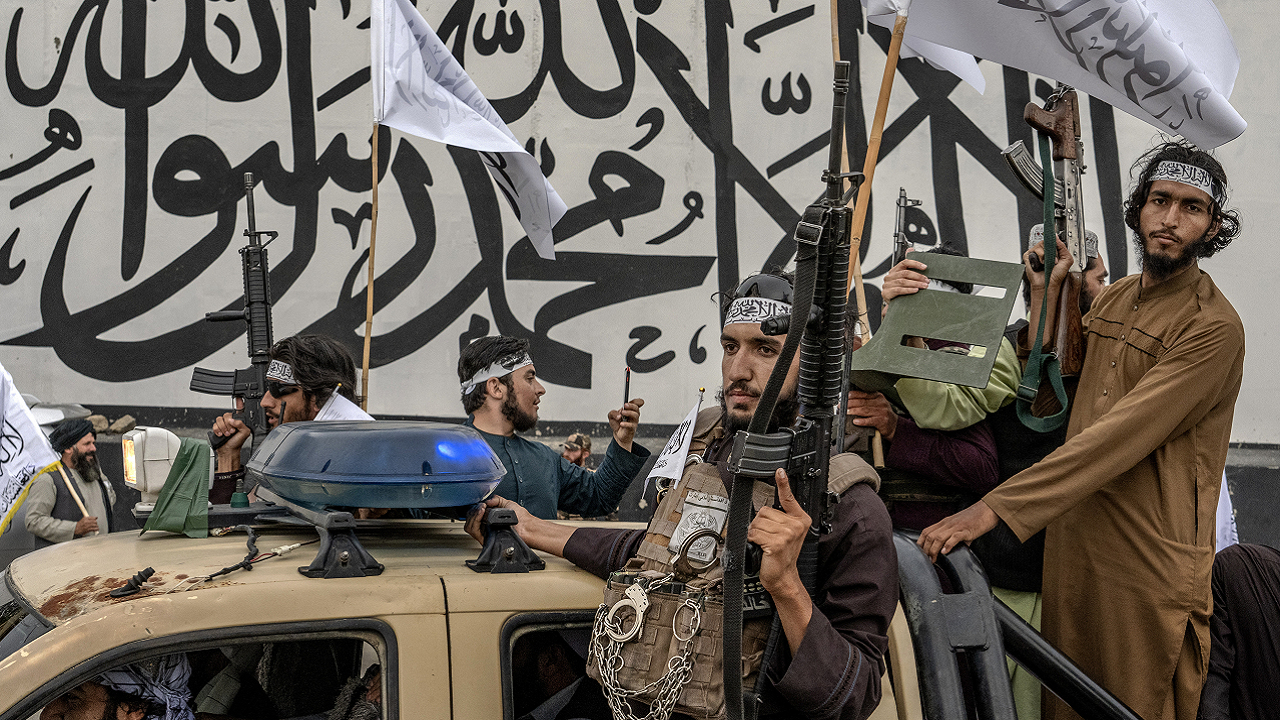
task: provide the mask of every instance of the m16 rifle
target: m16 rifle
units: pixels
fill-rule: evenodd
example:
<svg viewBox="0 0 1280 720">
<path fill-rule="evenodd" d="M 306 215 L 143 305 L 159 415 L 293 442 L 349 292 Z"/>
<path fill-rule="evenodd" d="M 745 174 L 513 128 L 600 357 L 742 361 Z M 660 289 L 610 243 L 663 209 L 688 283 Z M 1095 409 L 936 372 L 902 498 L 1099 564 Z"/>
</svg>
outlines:
<svg viewBox="0 0 1280 720">
<path fill-rule="evenodd" d="M 823 199 L 805 210 L 793 236 L 797 245 L 793 314 L 761 323 L 767 334 L 788 334 L 748 429 L 737 433 L 728 465 L 735 475 L 728 518 L 728 534 L 724 552 L 724 694 L 729 718 L 755 717 L 769 659 L 774 653 L 782 628 L 775 612 L 756 687 L 745 695 L 742 688 L 741 655 L 744 580 L 751 555 L 745 536 L 752 517 L 752 488 L 758 479 L 772 484 L 776 468 L 786 469 L 797 499 L 812 520 L 797 563 L 800 576 L 811 595 L 816 593 L 818 537 L 829 529 L 829 499 L 827 487 L 834 415 L 840 399 L 844 366 L 845 329 L 852 211 L 846 206 L 842 189 L 845 179 L 857 186 L 863 173 L 841 173 L 841 162 L 846 98 L 849 84 L 849 62 L 836 62 L 829 165 L 822 175 L 827 188 Z M 797 347 L 800 351 L 799 416 L 792 426 L 770 434 L 766 431 Z"/>
<path fill-rule="evenodd" d="M 244 176 L 248 228 L 244 231 L 249 243 L 241 249 L 244 290 L 243 310 L 214 311 L 206 314 L 206 320 L 215 322 L 244 320 L 247 324 L 248 352 L 251 364 L 248 368 L 232 371 L 217 371 L 198 367 L 194 369 L 190 385 L 191 390 L 202 393 L 243 398 L 243 412 L 236 415 L 252 429 L 255 445 L 270 430 L 260 403 L 266 389 L 266 372 L 270 361 L 269 352 L 273 342 L 268 259 L 266 246 L 278 236 L 278 231 L 257 231 L 253 198 L 254 175 L 247 172 Z M 215 450 L 229 439 L 209 432 L 209 440 Z M 265 243 L 260 240 L 263 235 L 269 236 Z"/>
<path fill-rule="evenodd" d="M 1080 308 L 1080 295 L 1083 285 L 1083 274 L 1087 261 L 1081 178 L 1085 171 L 1077 95 L 1070 86 L 1059 84 L 1043 109 L 1029 102 L 1024 110 L 1024 120 L 1052 142 L 1054 230 L 1072 255 L 1074 263 L 1056 302 L 1056 324 L 1044 331 L 1052 338 L 1061 376 L 1078 376 L 1083 362 L 1084 348 Z M 1044 200 L 1046 192 L 1044 174 L 1023 143 L 1018 141 L 1001 153 L 1020 182 L 1038 198 Z M 1051 251 L 1049 223 L 1046 218 L 1045 249 Z"/>
</svg>

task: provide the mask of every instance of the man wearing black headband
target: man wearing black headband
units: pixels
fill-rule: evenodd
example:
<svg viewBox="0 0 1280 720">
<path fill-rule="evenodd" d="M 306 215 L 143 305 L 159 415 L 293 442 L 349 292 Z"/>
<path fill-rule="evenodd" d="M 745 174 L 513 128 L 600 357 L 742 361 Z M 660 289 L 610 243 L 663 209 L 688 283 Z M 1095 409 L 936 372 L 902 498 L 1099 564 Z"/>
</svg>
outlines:
<svg viewBox="0 0 1280 720">
<path fill-rule="evenodd" d="M 35 537 L 35 548 L 39 548 L 110 530 L 111 509 L 115 501 L 115 495 L 110 483 L 102 474 L 96 456 L 95 434 L 91 424 L 85 418 L 61 422 L 49 435 L 54 452 L 60 453 L 61 468 L 56 467 L 41 475 L 33 481 L 24 504 L 26 508 L 25 528 Z M 81 512 L 81 504 L 88 513 Z"/>
<path fill-rule="evenodd" d="M 611 514 L 650 454 L 647 449 L 633 442 L 644 400 L 635 398 L 607 415 L 614 437 L 595 473 L 568 461 L 545 444 L 524 439 L 514 433 L 531 430 L 536 424 L 539 404 L 545 389 L 537 377 L 527 340 L 503 336 L 478 338 L 462 350 L 458 365 L 462 404 L 469 418 L 464 423 L 478 430 L 506 467 L 507 473 L 494 494 L 517 502 L 539 518 L 555 518 L 559 510 L 589 518 Z"/>
<path fill-rule="evenodd" d="M 779 651 L 769 666 L 764 716 L 865 719 L 879 704 L 888 626 L 896 607 L 898 592 L 896 558 L 889 515 L 876 493 L 879 479 L 874 470 L 854 454 L 844 453 L 831 458 L 829 487 L 841 500 L 832 506 L 831 530 L 819 540 L 818 591 L 812 601 L 799 579 L 795 560 L 811 521 L 794 499 L 786 474 L 779 470 L 777 496 L 782 510 L 765 501 L 750 526 L 747 538 L 763 548 L 760 578 L 781 620 L 787 651 Z M 603 578 L 620 569 L 671 572 L 681 540 L 695 527 L 711 527 L 707 521 L 718 522 L 723 537 L 725 513 L 687 510 L 695 501 L 708 510 L 727 506 L 732 477 L 726 466 L 735 430 L 746 429 L 782 348 L 784 338 L 764 335 L 759 323 L 791 312 L 792 286 L 789 277 L 765 273 L 748 278 L 723 303 L 721 403 L 698 414 L 682 477 L 661 499 L 646 530 L 576 528 L 532 517 L 524 508 L 501 497 L 489 498 L 485 507 L 512 507 L 520 519 L 515 529 L 531 547 L 560 556 Z M 797 414 L 798 365 L 794 360 L 769 425 L 771 430 L 792 424 Z M 750 618 L 744 629 L 743 657 L 763 655 L 762 640 L 754 653 L 748 639 L 765 637 L 770 618 Z M 481 541 L 481 508 L 468 517 L 467 530 Z M 713 582 L 724 572 L 715 564 L 700 577 Z M 746 687 L 753 685 L 755 671 L 748 666 Z M 757 485 L 758 498 L 770 487 Z M 721 667 L 709 671 L 718 678 Z"/>
<path fill-rule="evenodd" d="M 1125 206 L 1125 216 L 1141 255 L 1141 273 L 1122 279 L 1102 292 L 1085 318 L 1086 353 L 1064 445 L 1037 464 L 1011 478 L 968 509 L 925 530 L 919 542 L 931 556 L 983 535 L 1003 519 L 1022 541 L 1045 528 L 1043 633 L 1087 672 L 1144 718 L 1195 718 L 1207 668 L 1215 517 L 1235 402 L 1243 375 L 1244 331 L 1238 314 L 1197 262 L 1225 248 L 1239 233 L 1239 215 L 1225 209 L 1226 172 L 1212 156 L 1192 146 L 1176 142 L 1158 146 L 1137 161 L 1138 181 Z M 1075 717 L 1065 705 L 1050 697 L 1051 718 Z M 1051 287 L 1065 276 L 1068 264 L 1061 255 L 1051 274 Z"/>
<path fill-rule="evenodd" d="M 355 362 L 349 351 L 333 338 L 321 335 L 296 335 L 279 341 L 271 347 L 266 390 L 261 402 L 269 427 L 274 428 L 283 423 L 334 419 L 373 420 L 357 406 Z M 213 434 L 230 437 L 217 451 L 217 463 L 214 486 L 210 492 L 210 501 L 218 505 L 229 502 L 237 481 L 244 476 L 241 460 L 241 451 L 252 430 L 230 412 L 214 420 Z M 242 399 L 237 398 L 238 405 L 242 408 Z"/>
</svg>

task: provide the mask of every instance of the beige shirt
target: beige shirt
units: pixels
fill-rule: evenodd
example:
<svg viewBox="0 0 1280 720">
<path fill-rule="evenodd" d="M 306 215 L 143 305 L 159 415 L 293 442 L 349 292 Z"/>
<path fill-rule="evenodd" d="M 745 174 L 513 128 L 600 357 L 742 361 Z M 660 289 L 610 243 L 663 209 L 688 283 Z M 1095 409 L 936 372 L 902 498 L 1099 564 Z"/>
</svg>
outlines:
<svg viewBox="0 0 1280 720">
<path fill-rule="evenodd" d="M 1046 526 L 1043 632 L 1047 638 L 1142 717 L 1159 719 L 1173 691 L 1175 667 L 1189 629 L 1199 648 L 1202 672 L 1207 670 L 1216 509 L 1236 399 L 1243 375 L 1244 331 L 1238 315 L 1207 274 L 1194 266 L 1151 288 L 1141 289 L 1140 276 L 1127 276 L 1100 295 L 1086 319 L 1087 353 L 1071 416 L 1067 442 L 1041 462 L 1003 483 L 983 499 L 1024 540 Z"/>
<path fill-rule="evenodd" d="M 64 483 L 61 475 L 56 468 L 34 479 L 23 504 L 26 509 L 25 526 L 28 532 L 52 542 L 64 542 L 74 539 L 75 520 L 67 520 L 56 518 L 50 515 L 56 501 L 56 483 Z M 100 484 L 86 482 L 72 467 L 64 466 L 68 478 L 72 481 L 91 516 L 98 518 L 100 532 L 105 532 L 107 525 L 106 519 L 115 500 L 115 494 L 109 480 L 104 479 L 108 495 L 105 503 Z"/>
</svg>

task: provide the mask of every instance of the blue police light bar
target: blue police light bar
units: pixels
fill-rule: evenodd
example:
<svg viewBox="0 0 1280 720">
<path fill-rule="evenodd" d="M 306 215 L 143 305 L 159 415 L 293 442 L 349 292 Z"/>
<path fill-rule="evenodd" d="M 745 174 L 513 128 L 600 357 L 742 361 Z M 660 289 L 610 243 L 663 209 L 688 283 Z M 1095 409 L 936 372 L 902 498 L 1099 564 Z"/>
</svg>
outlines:
<svg viewBox="0 0 1280 720">
<path fill-rule="evenodd" d="M 506 473 L 504 466 L 478 432 L 466 426 L 429 422 L 397 421 L 325 421 L 283 424 L 270 432 L 245 468 L 248 476 L 287 500 L 308 505 L 378 508 L 439 508 L 475 504 L 491 494 Z"/>
</svg>

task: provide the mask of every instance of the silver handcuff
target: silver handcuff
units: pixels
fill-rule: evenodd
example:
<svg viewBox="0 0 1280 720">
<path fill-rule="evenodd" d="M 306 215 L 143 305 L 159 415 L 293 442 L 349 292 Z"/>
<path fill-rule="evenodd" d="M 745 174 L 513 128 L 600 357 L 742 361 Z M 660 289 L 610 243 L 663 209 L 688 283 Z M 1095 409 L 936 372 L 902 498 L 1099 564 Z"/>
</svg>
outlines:
<svg viewBox="0 0 1280 720">
<path fill-rule="evenodd" d="M 718 548 L 723 546 L 724 540 L 718 531 L 707 528 L 701 528 L 689 534 L 681 544 L 674 563 L 674 567 L 678 574 L 684 577 L 690 577 L 697 576 L 719 563 L 721 558 L 719 552 L 709 561 L 695 565 L 695 561 L 689 558 L 688 553 L 695 542 L 706 537 L 713 537 Z"/>
<path fill-rule="evenodd" d="M 645 615 L 650 605 L 648 595 L 641 583 L 638 581 L 628 586 L 623 597 L 611 607 L 606 618 L 605 629 L 610 638 L 617 642 L 622 643 L 628 642 L 638 636 L 643 626 Z M 633 625 L 626 631 L 622 631 L 620 623 L 615 623 L 615 616 L 623 609 L 629 607 L 634 611 L 636 617 Z"/>
</svg>

